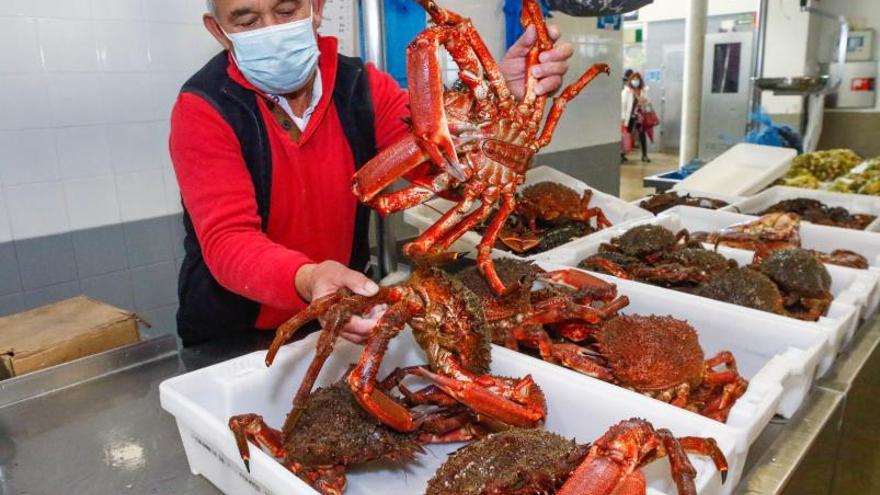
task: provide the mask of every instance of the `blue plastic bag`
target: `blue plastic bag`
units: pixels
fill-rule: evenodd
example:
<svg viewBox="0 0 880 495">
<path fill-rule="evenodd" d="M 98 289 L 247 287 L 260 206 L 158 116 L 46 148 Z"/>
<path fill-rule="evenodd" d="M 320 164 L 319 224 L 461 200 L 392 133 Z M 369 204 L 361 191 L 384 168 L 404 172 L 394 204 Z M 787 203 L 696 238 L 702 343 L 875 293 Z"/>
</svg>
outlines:
<svg viewBox="0 0 880 495">
<path fill-rule="evenodd" d="M 751 114 L 752 121 L 757 123 L 761 126 L 749 132 L 745 138 L 745 142 L 755 144 L 796 149 L 799 155 L 803 153 L 803 142 L 802 138 L 798 132 L 789 126 L 785 125 L 778 125 L 774 124 L 771 117 L 764 111 L 758 114 Z"/>
</svg>

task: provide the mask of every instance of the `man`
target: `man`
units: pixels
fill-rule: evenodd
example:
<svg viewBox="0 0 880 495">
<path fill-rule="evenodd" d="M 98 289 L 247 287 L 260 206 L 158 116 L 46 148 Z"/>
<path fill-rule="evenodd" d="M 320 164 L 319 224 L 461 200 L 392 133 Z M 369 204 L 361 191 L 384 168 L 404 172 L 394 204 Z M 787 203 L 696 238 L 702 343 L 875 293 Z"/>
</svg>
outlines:
<svg viewBox="0 0 880 495">
<path fill-rule="evenodd" d="M 180 273 L 178 329 L 185 346 L 254 328 L 274 329 L 313 300 L 345 287 L 361 295 L 373 295 L 379 287 L 360 272 L 367 262 L 366 208 L 359 206 L 351 191 L 351 178 L 359 166 L 406 135 L 407 95 L 388 74 L 337 53 L 337 39 L 317 35 L 325 0 L 209 0 L 203 24 L 227 52 L 218 55 L 186 83 L 173 110 L 170 149 L 185 208 L 186 256 Z M 573 48 L 563 44 L 541 55 L 541 64 L 533 69 L 540 80 L 537 91 L 542 94 L 555 92 L 561 85 Z M 531 27 L 503 59 L 502 69 L 513 92 L 520 97 L 524 90 L 525 55 L 536 39 Z M 353 318 L 342 336 L 354 342 L 363 342 L 373 326 L 373 320 Z M 551 29 L 555 40 L 559 30 Z"/>
</svg>

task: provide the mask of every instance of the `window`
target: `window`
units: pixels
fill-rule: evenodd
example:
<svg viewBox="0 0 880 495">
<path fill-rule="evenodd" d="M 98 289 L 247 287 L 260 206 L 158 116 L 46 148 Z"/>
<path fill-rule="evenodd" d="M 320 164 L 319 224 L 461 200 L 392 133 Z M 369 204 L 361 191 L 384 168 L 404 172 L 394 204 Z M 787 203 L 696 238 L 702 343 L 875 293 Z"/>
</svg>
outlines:
<svg viewBox="0 0 880 495">
<path fill-rule="evenodd" d="M 741 51 L 742 47 L 741 43 L 725 43 L 721 44 L 716 44 L 714 48 L 714 59 L 712 81 L 712 93 L 739 93 L 739 87 L 741 60 Z"/>
</svg>

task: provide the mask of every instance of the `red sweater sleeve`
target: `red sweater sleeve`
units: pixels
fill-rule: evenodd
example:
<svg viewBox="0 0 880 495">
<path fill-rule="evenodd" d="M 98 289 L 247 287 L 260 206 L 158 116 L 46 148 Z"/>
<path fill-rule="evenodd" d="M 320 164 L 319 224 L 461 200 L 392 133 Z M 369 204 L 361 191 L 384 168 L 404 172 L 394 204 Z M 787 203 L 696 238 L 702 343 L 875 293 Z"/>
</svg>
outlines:
<svg viewBox="0 0 880 495">
<path fill-rule="evenodd" d="M 404 117 L 408 117 L 410 113 L 408 107 L 408 93 L 398 85 L 397 81 L 390 75 L 377 69 L 373 64 L 367 64 L 367 71 L 370 83 L 375 115 L 376 138 L 377 146 L 380 151 L 396 143 L 409 132 L 403 120 Z"/>
<path fill-rule="evenodd" d="M 306 306 L 295 289 L 295 275 L 301 266 L 312 262 L 306 255 L 273 242 L 262 232 L 254 188 L 234 132 L 211 105 L 196 95 L 184 94 L 179 97 L 172 114 L 171 125 L 170 151 L 184 204 L 192 219 L 207 266 L 219 283 L 229 290 L 262 304 L 282 309 L 299 309 Z"/>
</svg>

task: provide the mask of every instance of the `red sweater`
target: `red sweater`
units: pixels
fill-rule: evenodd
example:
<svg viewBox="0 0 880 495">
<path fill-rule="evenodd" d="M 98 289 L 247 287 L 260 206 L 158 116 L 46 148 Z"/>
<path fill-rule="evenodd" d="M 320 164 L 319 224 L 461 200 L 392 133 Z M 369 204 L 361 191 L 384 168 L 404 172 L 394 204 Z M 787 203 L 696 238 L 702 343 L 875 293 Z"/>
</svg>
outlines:
<svg viewBox="0 0 880 495">
<path fill-rule="evenodd" d="M 319 37 L 319 67 L 323 83 L 323 95 L 298 143 L 293 141 L 271 113 L 264 94 L 258 104 L 267 129 L 272 157 L 271 211 L 266 233 L 262 232 L 253 185 L 234 131 L 208 102 L 193 94 L 180 94 L 172 113 L 170 149 L 184 204 L 191 217 L 207 266 L 219 283 L 229 290 L 262 304 L 256 326 L 263 329 L 275 328 L 307 305 L 295 290 L 295 274 L 305 264 L 329 260 L 347 264 L 351 254 L 356 206 L 356 199 L 351 191 L 354 160 L 332 99 L 338 60 L 336 38 Z M 391 77 L 368 64 L 367 69 L 375 112 L 376 140 L 380 151 L 396 142 L 408 132 L 401 118 L 407 115 L 407 95 Z M 244 77 L 233 61 L 228 70 L 230 77 L 245 88 L 257 91 Z"/>
</svg>

